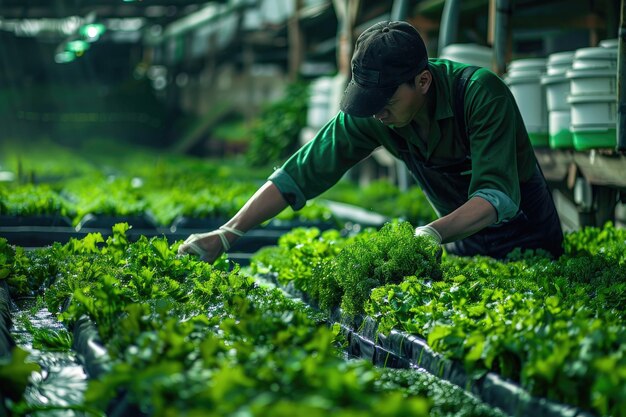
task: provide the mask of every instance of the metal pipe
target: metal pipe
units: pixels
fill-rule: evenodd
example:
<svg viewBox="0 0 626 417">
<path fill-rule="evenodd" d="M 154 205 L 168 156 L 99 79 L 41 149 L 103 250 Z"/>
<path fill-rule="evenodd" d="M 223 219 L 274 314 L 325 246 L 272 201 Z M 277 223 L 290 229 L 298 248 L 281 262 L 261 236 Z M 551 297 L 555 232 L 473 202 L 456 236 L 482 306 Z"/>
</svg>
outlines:
<svg viewBox="0 0 626 417">
<path fill-rule="evenodd" d="M 405 20 L 408 14 L 409 4 L 409 0 L 394 0 L 392 7 L 390 19 L 391 18 L 392 21 L 396 21 Z"/>
<path fill-rule="evenodd" d="M 493 49 L 495 68 L 493 68 L 498 75 L 502 75 L 506 69 L 506 50 L 510 20 L 511 8 L 510 0 L 496 0 L 495 26 L 494 33 Z"/>
<path fill-rule="evenodd" d="M 459 21 L 460 0 L 446 0 L 445 2 L 441 20 L 441 27 L 439 37 L 437 54 L 441 54 L 442 49 L 446 46 L 457 41 Z"/>
<path fill-rule="evenodd" d="M 617 143 L 616 150 L 619 152 L 626 152 L 626 9 L 625 0 L 621 0 L 621 13 L 620 26 L 618 30 L 618 56 L 617 79 L 617 102 L 618 106 L 617 119 Z"/>
</svg>

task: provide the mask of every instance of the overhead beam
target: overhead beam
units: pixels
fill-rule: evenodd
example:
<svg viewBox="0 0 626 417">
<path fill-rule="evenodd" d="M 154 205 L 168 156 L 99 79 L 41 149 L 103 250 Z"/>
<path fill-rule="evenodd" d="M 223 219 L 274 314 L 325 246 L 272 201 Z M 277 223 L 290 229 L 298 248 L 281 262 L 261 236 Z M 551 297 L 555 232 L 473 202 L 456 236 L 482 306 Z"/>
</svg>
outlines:
<svg viewBox="0 0 626 417">
<path fill-rule="evenodd" d="M 202 6 L 208 3 L 225 4 L 229 0 L 158 0 L 127 2 L 121 2 L 121 0 L 86 0 L 67 1 L 59 0 L 55 1 L 45 0 L 0 0 L 0 18 L 10 19 L 23 18 L 58 18 L 76 15 L 84 15 L 94 10 L 100 14 L 105 14 L 110 17 L 123 17 L 136 16 L 143 17 L 151 9 L 158 7 L 172 7 L 179 12 L 188 6 Z"/>
</svg>

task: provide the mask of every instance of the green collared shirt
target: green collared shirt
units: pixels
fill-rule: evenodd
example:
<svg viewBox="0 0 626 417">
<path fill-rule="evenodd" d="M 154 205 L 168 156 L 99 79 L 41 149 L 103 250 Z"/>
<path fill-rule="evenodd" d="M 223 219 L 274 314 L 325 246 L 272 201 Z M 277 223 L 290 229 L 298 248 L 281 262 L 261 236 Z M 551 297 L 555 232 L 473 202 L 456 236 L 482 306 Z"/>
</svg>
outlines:
<svg viewBox="0 0 626 417">
<path fill-rule="evenodd" d="M 431 114 L 428 138 L 422 139 L 413 123 L 401 128 L 385 126 L 372 117 L 360 118 L 340 112 L 323 127 L 314 138 L 300 149 L 269 177 L 295 211 L 304 206 L 307 200 L 318 196 L 339 181 L 346 171 L 371 154 L 373 150 L 383 145 L 393 156 L 400 157 L 399 151 L 393 137 L 392 129 L 412 146 L 417 159 L 432 165 L 444 165 L 448 162 L 461 160 L 467 153 L 454 119 L 452 91 L 453 81 L 467 65 L 441 59 L 431 59 L 429 65 L 434 80 L 429 92 L 430 98 L 435 100 L 434 110 Z M 520 183 L 527 181 L 534 173 L 536 161 L 520 112 L 508 87 L 493 73 L 485 69 L 480 69 L 473 74 L 466 87 L 464 109 L 467 129 L 469 133 L 469 152 L 471 156 L 471 170 L 465 174 L 472 175 L 466 199 L 479 196 L 490 202 L 498 213 L 498 222 L 507 221 L 517 214 L 520 202 Z M 431 203 L 441 217 L 457 208 L 442 200 L 430 197 Z"/>
</svg>

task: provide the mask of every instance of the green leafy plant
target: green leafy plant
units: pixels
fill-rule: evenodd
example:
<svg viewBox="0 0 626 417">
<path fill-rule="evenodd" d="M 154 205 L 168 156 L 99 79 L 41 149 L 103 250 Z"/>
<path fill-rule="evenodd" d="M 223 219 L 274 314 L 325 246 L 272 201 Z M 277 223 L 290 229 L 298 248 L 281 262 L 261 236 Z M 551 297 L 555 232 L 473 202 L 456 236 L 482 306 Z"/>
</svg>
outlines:
<svg viewBox="0 0 626 417">
<path fill-rule="evenodd" d="M 262 111 L 252 129 L 252 139 L 246 158 L 252 165 L 263 166 L 277 163 L 293 153 L 297 148 L 300 131 L 306 124 L 306 113 L 308 102 L 308 85 L 303 82 L 296 82 L 288 86 L 282 99 L 271 104 Z"/>
<path fill-rule="evenodd" d="M 490 370 L 519 383 L 533 395 L 573 405 L 605 415 L 625 416 L 623 396 L 626 335 L 624 303 L 625 262 L 623 257 L 625 240 L 622 232 L 609 224 L 603 229 L 587 229 L 566 235 L 566 252 L 556 261 L 536 252 L 519 252 L 511 255 L 506 262 L 478 256 L 473 258 L 444 256 L 440 271 L 442 280 L 429 280 L 402 270 L 400 280 L 390 279 L 384 283 L 405 255 L 400 248 L 396 253 L 383 243 L 374 244 L 380 235 L 363 235 L 363 241 L 358 236 L 349 244 L 337 242 L 340 252 L 318 256 L 313 274 L 306 267 L 308 292 L 313 294 L 317 285 L 327 289 L 327 305 L 341 304 L 345 311 L 362 309 L 378 323 L 378 331 L 385 333 L 397 329 L 423 337 L 432 348 L 446 357 L 464 364 L 469 375 L 478 379 Z M 282 245 L 283 254 L 292 254 L 301 260 L 281 259 L 279 273 L 311 257 L 305 250 L 289 251 Z M 289 245 L 297 249 L 299 245 L 312 247 L 302 234 Z M 386 260 L 379 248 L 386 248 L 392 259 Z M 334 280 L 336 270 L 344 281 Z M 297 276 L 287 282 L 299 282 Z M 331 284 L 322 280 L 332 278 Z"/>
<path fill-rule="evenodd" d="M 437 261 L 437 247 L 428 239 L 414 237 L 414 227 L 409 222 L 387 223 L 380 231 L 358 238 L 354 242 L 347 246 L 335 257 L 330 260 L 328 267 L 320 270 L 320 275 L 314 276 L 314 281 L 324 283 L 335 281 L 343 294 L 341 300 L 341 306 L 346 315 L 352 316 L 363 313 L 363 307 L 369 298 L 372 289 L 382 285 L 401 282 L 405 277 L 416 276 L 428 280 L 437 280 L 441 278 L 441 270 Z M 330 307 L 334 306 L 327 301 L 323 301 L 334 294 L 336 288 L 331 284 L 330 288 L 320 290 L 319 294 L 326 294 L 322 299 L 321 304 Z"/>
<path fill-rule="evenodd" d="M 85 315 L 94 321 L 111 357 L 113 367 L 99 379 L 90 380 L 85 402 L 81 407 L 92 412 L 104 410 L 124 391 L 126 403 L 154 415 L 215 412 L 219 415 L 237 415 L 244 411 L 253 415 L 276 409 L 269 404 L 292 404 L 284 410 L 291 410 L 299 404 L 317 414 L 403 415 L 409 411 L 425 417 L 430 406 L 427 400 L 419 396 L 407 399 L 390 389 L 384 391 L 374 386 L 376 371 L 366 362 L 345 362 L 337 349 L 338 328 L 329 329 L 317 314 L 302 304 L 288 299 L 278 290 L 261 287 L 250 277 L 242 275 L 238 268 L 223 270 L 189 258 L 176 256 L 176 245 L 168 245 L 164 239 L 142 239 L 131 244 L 125 236 L 128 225 L 116 225 L 113 236 L 105 242 L 97 234 L 50 249 L 72 260 L 58 264 L 59 278 L 46 293 L 46 301 L 54 301 L 51 311 L 58 311 L 59 300 L 66 298 L 59 318 L 70 324 Z M 44 250 L 33 254 L 34 258 L 44 255 Z"/>
<path fill-rule="evenodd" d="M 0 206 L 0 215 L 21 216 L 35 216 L 47 214 L 53 214 L 65 216 L 73 216 L 75 212 L 76 208 L 69 200 L 61 196 L 57 189 L 48 184 L 28 184 L 17 184 L 7 185 L 5 190 L 1 191 L 2 203 Z"/>
</svg>

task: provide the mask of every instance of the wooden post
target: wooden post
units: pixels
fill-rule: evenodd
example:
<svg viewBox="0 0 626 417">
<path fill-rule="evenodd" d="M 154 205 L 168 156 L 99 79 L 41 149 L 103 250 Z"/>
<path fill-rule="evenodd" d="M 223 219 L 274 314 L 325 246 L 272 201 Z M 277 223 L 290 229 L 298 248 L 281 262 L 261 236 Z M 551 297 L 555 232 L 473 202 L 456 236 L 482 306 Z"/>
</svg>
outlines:
<svg viewBox="0 0 626 417">
<path fill-rule="evenodd" d="M 354 26 L 360 5 L 360 0 L 333 0 L 333 2 L 338 20 L 337 49 L 337 62 L 339 73 L 349 76 L 351 75 L 351 66 L 350 64 L 354 45 L 353 32 Z"/>
<path fill-rule="evenodd" d="M 294 0 L 294 12 L 288 21 L 288 41 L 289 47 L 288 76 L 290 81 L 293 82 L 298 79 L 300 68 L 303 60 L 304 42 L 304 38 L 302 30 L 300 26 L 300 11 L 302 7 L 302 0 Z"/>
<path fill-rule="evenodd" d="M 488 43 L 492 46 L 493 54 L 492 70 L 500 76 L 506 71 L 506 62 L 510 57 L 511 33 L 510 26 L 511 4 L 510 0 L 490 0 L 489 11 L 489 26 Z"/>
</svg>

